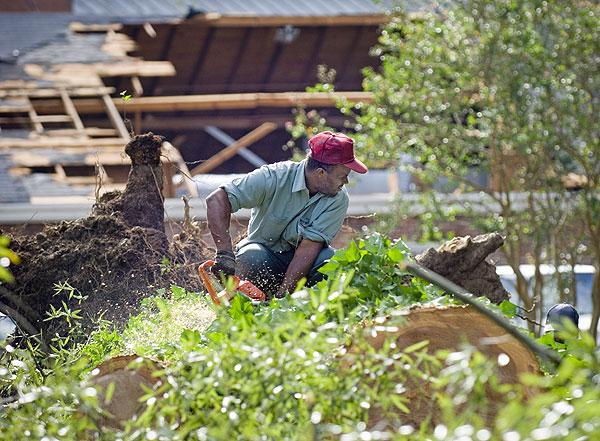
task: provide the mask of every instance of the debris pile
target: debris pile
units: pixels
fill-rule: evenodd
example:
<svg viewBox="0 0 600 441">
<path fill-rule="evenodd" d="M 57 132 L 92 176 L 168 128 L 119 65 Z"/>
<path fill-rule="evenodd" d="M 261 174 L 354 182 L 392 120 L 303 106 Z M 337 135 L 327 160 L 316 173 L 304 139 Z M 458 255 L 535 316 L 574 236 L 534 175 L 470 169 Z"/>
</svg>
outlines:
<svg viewBox="0 0 600 441">
<path fill-rule="evenodd" d="M 100 317 L 113 322 L 120 328 L 126 324 L 130 315 L 136 314 L 143 298 L 156 294 L 159 288 L 168 288 L 172 285 L 182 286 L 191 291 L 203 289 L 196 267 L 209 256 L 210 251 L 198 232 L 192 229 L 177 235 L 171 243 L 165 233 L 163 197 L 163 173 L 160 160 L 162 137 L 149 133 L 136 137 L 127 144 L 125 151 L 131 158 L 132 164 L 125 190 L 106 193 L 98 199 L 89 216 L 73 221 L 64 221 L 57 225 L 47 226 L 38 235 L 15 237 L 10 246 L 21 257 L 21 264 L 13 268 L 16 283 L 0 291 L 0 301 L 18 312 L 36 329 L 51 333 L 55 332 L 53 321 L 44 321 L 51 306 L 60 309 L 63 301 L 72 310 L 81 309 L 82 323 L 86 327 L 94 324 Z M 69 295 L 69 290 L 56 291 L 56 285 L 66 282 L 80 294 L 87 297 L 83 302 Z"/>
</svg>

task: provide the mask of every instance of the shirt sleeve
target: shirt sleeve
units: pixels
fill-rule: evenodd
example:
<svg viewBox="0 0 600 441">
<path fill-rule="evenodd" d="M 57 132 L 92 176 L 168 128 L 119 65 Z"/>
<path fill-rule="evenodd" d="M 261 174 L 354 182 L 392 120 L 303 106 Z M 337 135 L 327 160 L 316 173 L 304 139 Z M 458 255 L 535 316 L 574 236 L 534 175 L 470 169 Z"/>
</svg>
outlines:
<svg viewBox="0 0 600 441">
<path fill-rule="evenodd" d="M 271 173 L 267 167 L 263 166 L 240 178 L 236 178 L 230 182 L 220 186 L 226 191 L 231 207 L 231 212 L 234 213 L 242 208 L 253 208 L 262 204 L 267 197 L 267 191 L 271 186 L 269 185 Z"/>
<path fill-rule="evenodd" d="M 348 195 L 344 193 L 344 197 L 341 198 L 333 204 L 325 211 L 318 216 L 302 233 L 302 238 L 303 238 L 317 242 L 324 242 L 326 246 L 329 246 L 332 241 L 337 235 L 342 226 L 348 208 L 349 202 Z"/>
</svg>

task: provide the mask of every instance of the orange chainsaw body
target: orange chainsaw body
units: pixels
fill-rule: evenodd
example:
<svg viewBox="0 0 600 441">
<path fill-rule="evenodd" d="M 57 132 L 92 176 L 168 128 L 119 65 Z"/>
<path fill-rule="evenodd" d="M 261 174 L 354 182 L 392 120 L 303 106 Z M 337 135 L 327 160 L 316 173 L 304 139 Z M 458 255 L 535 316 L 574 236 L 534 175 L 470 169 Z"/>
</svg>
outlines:
<svg viewBox="0 0 600 441">
<path fill-rule="evenodd" d="M 210 259 L 199 266 L 199 273 L 210 295 L 213 302 L 217 305 L 221 304 L 220 298 L 223 297 L 228 302 L 231 298 L 230 292 L 226 290 L 217 293 L 205 268 L 206 267 L 213 266 L 215 262 Z M 265 293 L 249 281 L 239 279 L 237 276 L 232 276 L 235 282 L 235 287 L 232 289 L 241 293 L 253 300 L 265 301 L 266 297 Z"/>
</svg>

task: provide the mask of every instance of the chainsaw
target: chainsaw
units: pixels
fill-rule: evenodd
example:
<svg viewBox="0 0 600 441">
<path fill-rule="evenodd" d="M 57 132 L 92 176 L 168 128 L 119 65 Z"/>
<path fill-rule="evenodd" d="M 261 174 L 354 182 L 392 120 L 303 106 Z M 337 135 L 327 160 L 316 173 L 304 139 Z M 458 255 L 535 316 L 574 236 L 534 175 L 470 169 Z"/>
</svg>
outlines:
<svg viewBox="0 0 600 441">
<path fill-rule="evenodd" d="M 214 304 L 221 305 L 221 299 L 224 299 L 228 304 L 232 297 L 231 293 L 239 293 L 250 299 L 254 303 L 258 303 L 266 300 L 266 296 L 265 293 L 249 281 L 243 280 L 236 276 L 231 276 L 235 285 L 232 290 L 224 289 L 217 293 L 209 276 L 205 268 L 208 267 L 213 266 L 215 262 L 210 259 L 199 266 L 199 273 L 207 289 Z"/>
</svg>

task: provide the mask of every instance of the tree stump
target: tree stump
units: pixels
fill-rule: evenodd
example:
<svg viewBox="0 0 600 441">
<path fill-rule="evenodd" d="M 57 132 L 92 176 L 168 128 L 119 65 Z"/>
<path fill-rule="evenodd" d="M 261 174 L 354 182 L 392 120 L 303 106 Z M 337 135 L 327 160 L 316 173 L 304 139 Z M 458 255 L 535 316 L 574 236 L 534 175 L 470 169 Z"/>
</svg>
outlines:
<svg viewBox="0 0 600 441">
<path fill-rule="evenodd" d="M 91 380 L 92 384 L 100 387 L 99 401 L 103 410 L 110 414 L 98 420 L 99 426 L 123 429 L 123 422 L 130 420 L 136 415 L 140 414 L 145 408 L 145 403 L 140 403 L 139 399 L 147 393 L 144 388 L 151 388 L 161 380 L 151 375 L 160 368 L 158 363 L 146 358 L 141 359 L 136 354 L 111 358 L 98 365 L 92 372 L 93 376 Z M 109 400 L 105 400 L 110 386 L 113 390 L 112 395 Z"/>
<path fill-rule="evenodd" d="M 434 354 L 440 350 L 460 351 L 464 342 L 469 343 L 490 359 L 496 361 L 501 354 L 506 354 L 508 358 L 501 356 L 507 364 L 496 363 L 496 373 L 500 384 L 519 384 L 521 375 L 527 373 L 541 374 L 539 363 L 536 357 L 530 350 L 490 319 L 468 306 L 458 306 L 436 307 L 431 306 L 408 309 L 405 315 L 406 323 L 395 332 L 380 332 L 366 337 L 367 343 L 377 350 L 381 350 L 388 338 L 395 343 L 394 353 L 401 352 L 409 346 L 427 340 L 427 353 Z M 416 384 L 409 381 L 405 386 L 404 396 L 410 399 L 406 405 L 410 411 L 409 415 L 403 412 L 397 416 L 405 424 L 410 424 L 416 428 L 430 417 L 430 423 L 434 425 L 440 421 L 441 412 L 435 403 L 432 391 L 426 381 Z M 497 403 L 502 401 L 491 391 L 486 391 L 491 407 L 482 411 L 484 419 L 493 421 L 498 411 Z M 373 428 L 386 424 L 380 408 L 372 407 L 369 414 L 369 426 Z M 538 392 L 534 387 L 522 386 L 525 399 L 534 396 Z"/>
</svg>

